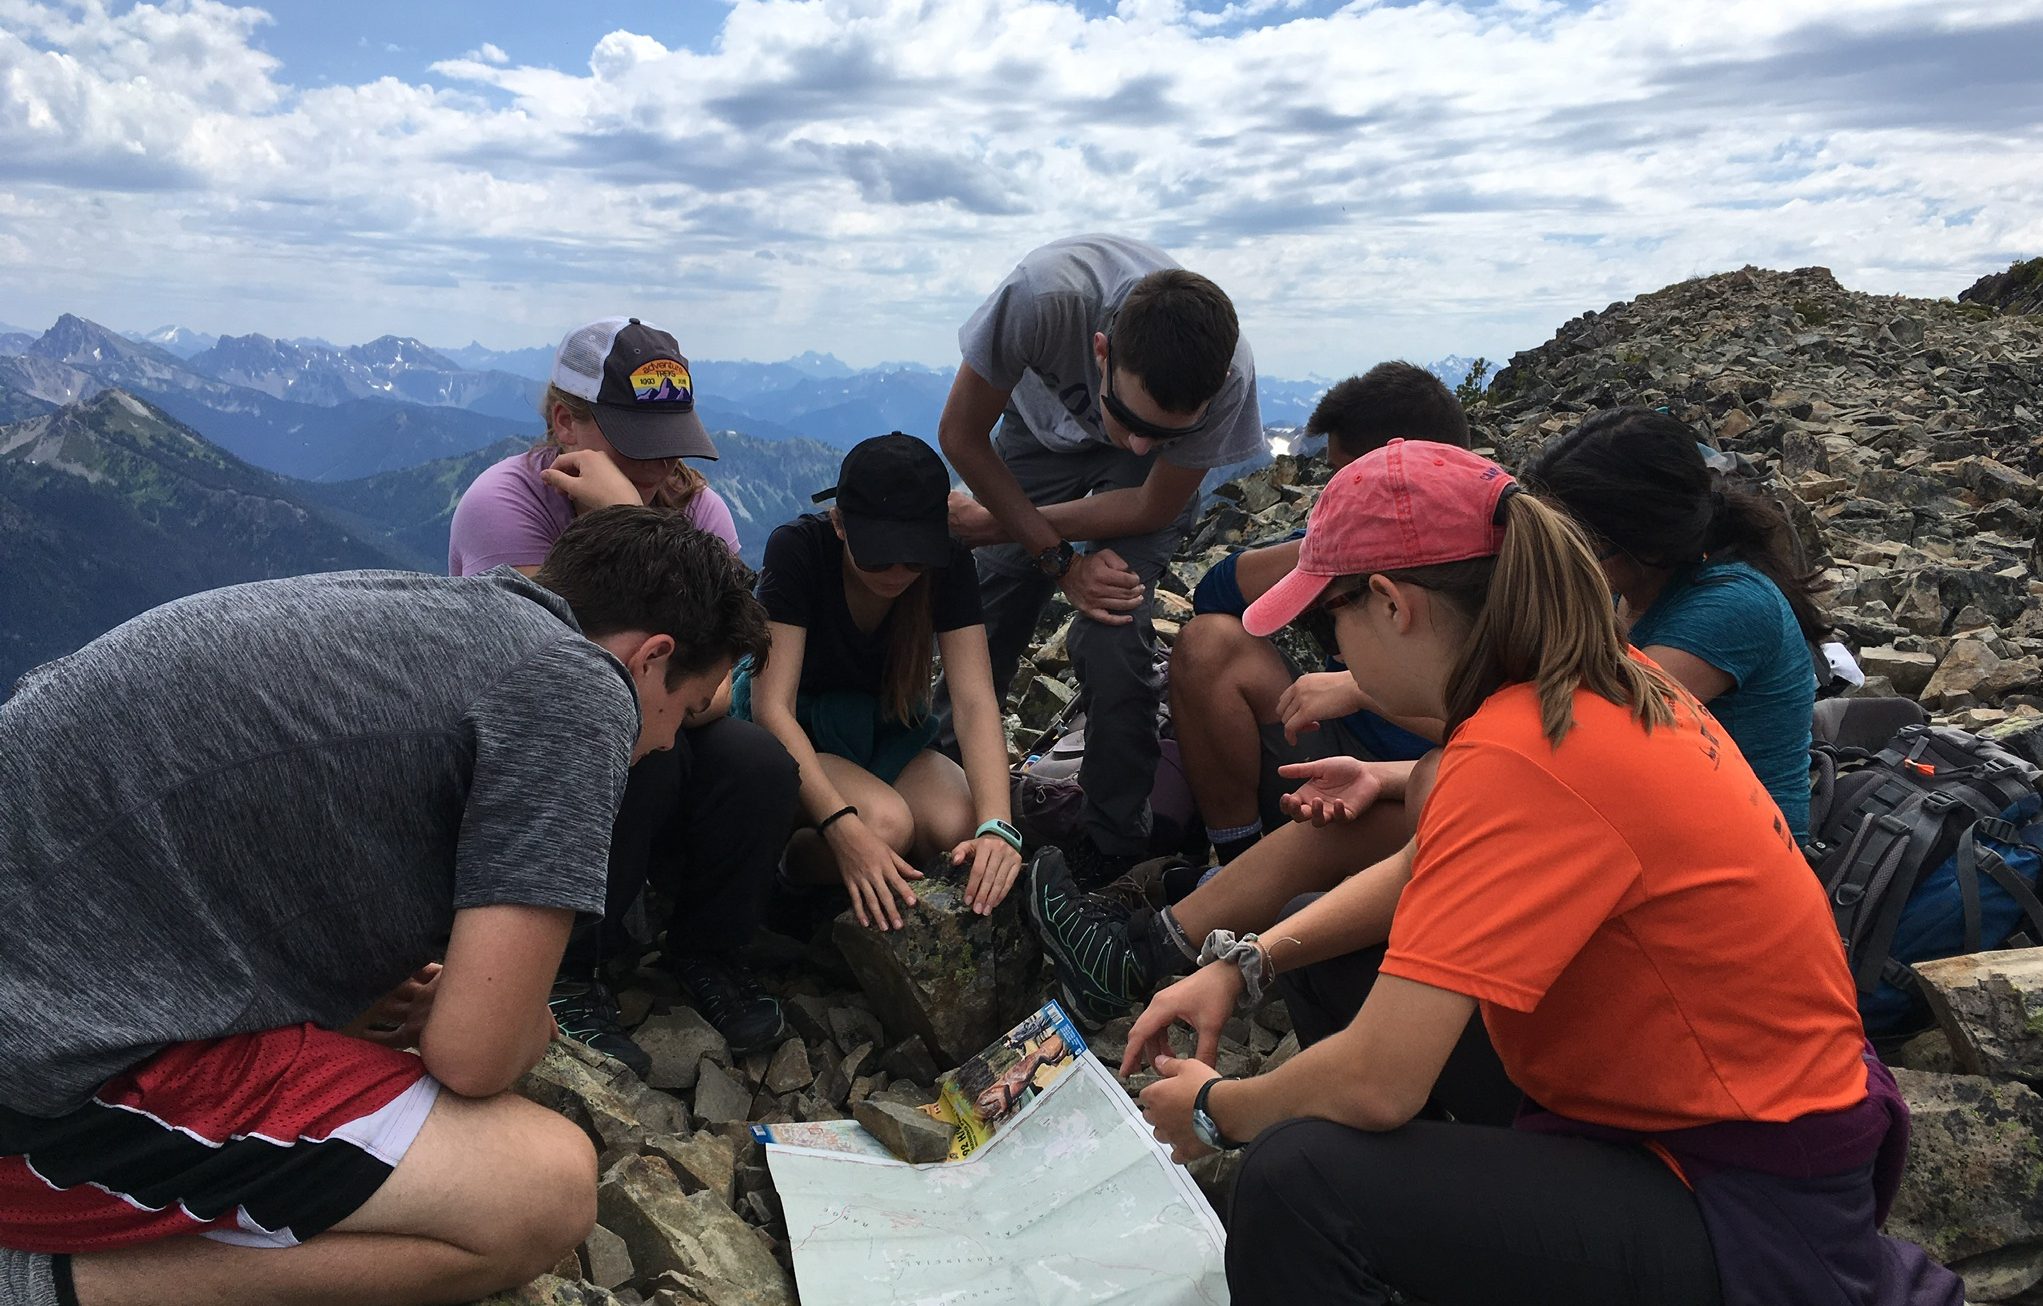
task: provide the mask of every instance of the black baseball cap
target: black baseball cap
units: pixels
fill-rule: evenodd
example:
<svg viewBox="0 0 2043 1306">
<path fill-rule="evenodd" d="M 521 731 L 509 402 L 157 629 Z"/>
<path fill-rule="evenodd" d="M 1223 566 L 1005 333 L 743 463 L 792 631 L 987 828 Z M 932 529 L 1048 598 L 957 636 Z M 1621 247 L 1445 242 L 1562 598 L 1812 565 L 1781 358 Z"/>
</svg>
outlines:
<svg viewBox="0 0 2043 1306">
<path fill-rule="evenodd" d="M 551 380 L 556 387 L 593 404 L 595 423 L 605 439 L 624 457 L 640 460 L 682 457 L 717 459 L 718 453 L 696 413 L 690 365 L 671 334 L 633 318 L 607 318 L 576 329 L 564 338 L 555 359 Z"/>
<path fill-rule="evenodd" d="M 952 545 L 948 527 L 949 474 L 937 453 L 926 442 L 898 431 L 862 441 L 847 453 L 841 464 L 839 484 L 812 496 L 815 503 L 835 498 L 852 558 L 861 567 L 874 568 L 902 564 L 939 568 L 950 562 Z"/>
</svg>

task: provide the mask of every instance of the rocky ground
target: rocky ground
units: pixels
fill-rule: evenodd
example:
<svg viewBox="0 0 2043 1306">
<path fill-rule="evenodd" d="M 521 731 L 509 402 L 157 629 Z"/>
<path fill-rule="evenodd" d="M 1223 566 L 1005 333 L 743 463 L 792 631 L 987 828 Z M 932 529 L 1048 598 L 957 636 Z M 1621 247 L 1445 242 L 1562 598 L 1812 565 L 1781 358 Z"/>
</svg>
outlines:
<svg viewBox="0 0 2043 1306">
<path fill-rule="evenodd" d="M 1989 734 L 2043 764 L 2043 481 L 2043 316 L 2026 316 L 2036 278 L 2019 266 L 1951 303 L 1846 292 L 1824 269 L 1738 271 L 1683 283 L 1567 322 L 1549 343 L 1514 357 L 1472 413 L 1478 445 L 1510 467 L 1593 409 L 1628 403 L 1667 407 L 1723 448 L 1753 458 L 1784 492 L 1805 544 L 1833 583 L 1827 606 L 1870 677 L 1862 693 L 1915 696 L 1943 720 Z M 927 1102 L 937 1073 L 990 1041 L 1049 992 L 1039 956 L 1009 904 L 988 921 L 955 911 L 955 893 L 938 886 L 901 935 L 875 936 L 842 919 L 807 943 L 775 941 L 765 957 L 800 1037 L 771 1055 L 735 1058 L 650 959 L 622 984 L 626 1013 L 655 1062 L 648 1082 L 572 1043 L 560 1042 L 526 1081 L 527 1094 L 581 1123 L 601 1151 L 600 1227 L 571 1263 L 499 1303 L 775 1304 L 796 1300 L 783 1221 L 749 1122 L 850 1117 L 859 1102 Z M 1945 1028 L 1910 1045 L 1897 1072 L 1917 1114 L 1910 1172 L 1891 1227 L 1963 1271 L 1973 1300 L 2043 1303 L 2043 983 L 2043 950 L 1953 961 L 1931 969 Z M 1289 455 L 1223 488 L 1162 585 L 1155 624 L 1166 642 L 1190 616 L 1189 592 L 1207 565 L 1228 551 L 1302 525 L 1325 465 Z M 1029 750 L 1075 695 L 1063 638 L 1069 609 L 1051 608 L 1008 708 L 1017 754 Z M 1230 1074 L 1270 1069 L 1297 1048 L 1278 1003 L 1229 1025 L 1220 1060 Z M 1121 1053 L 1127 1021 L 1102 1031 L 1093 1046 L 1109 1062 Z M 1197 1167 L 1224 1215 L 1225 1165 Z"/>
</svg>

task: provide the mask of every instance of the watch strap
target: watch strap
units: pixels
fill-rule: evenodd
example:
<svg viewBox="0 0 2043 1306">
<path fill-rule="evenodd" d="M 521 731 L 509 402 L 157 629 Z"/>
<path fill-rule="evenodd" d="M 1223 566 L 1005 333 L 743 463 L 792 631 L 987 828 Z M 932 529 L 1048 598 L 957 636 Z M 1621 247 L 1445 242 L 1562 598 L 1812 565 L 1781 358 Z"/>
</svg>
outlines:
<svg viewBox="0 0 2043 1306">
<path fill-rule="evenodd" d="M 1241 1078 L 1234 1075 L 1216 1075 L 1203 1084 L 1196 1095 L 1193 1107 L 1195 1117 L 1203 1117 L 1211 1129 L 1214 1143 L 1222 1150 L 1233 1150 L 1243 1147 L 1243 1143 L 1228 1138 L 1221 1129 L 1217 1120 L 1208 1108 L 1209 1095 L 1213 1087 L 1220 1082 Z"/>
<path fill-rule="evenodd" d="M 1008 844 L 1018 853 L 1023 852 L 1023 841 L 1020 833 L 1010 822 L 994 818 L 982 822 L 974 832 L 974 839 L 991 835 L 998 837 Z"/>
</svg>

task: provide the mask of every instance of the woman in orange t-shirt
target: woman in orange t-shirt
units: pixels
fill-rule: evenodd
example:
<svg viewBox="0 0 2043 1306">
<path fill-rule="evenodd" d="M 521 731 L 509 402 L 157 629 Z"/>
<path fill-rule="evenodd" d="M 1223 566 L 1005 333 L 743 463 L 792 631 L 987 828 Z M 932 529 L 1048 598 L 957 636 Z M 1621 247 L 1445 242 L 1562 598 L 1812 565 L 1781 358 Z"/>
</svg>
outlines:
<svg viewBox="0 0 2043 1306">
<path fill-rule="evenodd" d="M 1369 695 L 1397 715 L 1446 720 L 1449 735 L 1412 844 L 1263 934 L 1207 940 L 1214 962 L 1159 996 L 1131 1032 L 1126 1070 L 1148 1059 L 1165 1077 L 1141 1094 L 1146 1118 L 1180 1158 L 1254 1138 L 1234 1199 L 1227 1260 L 1235 1303 L 1424 1300 L 1437 1306 L 1535 1302 L 1695 1306 L 1794 1301 L 1959 1303 L 1956 1277 L 1876 1232 L 1905 1130 L 1891 1077 L 1867 1056 L 1844 957 L 1823 896 L 1738 747 L 1691 695 L 1620 639 L 1601 570 L 1577 529 L 1488 461 L 1452 446 L 1396 441 L 1337 474 L 1315 506 L 1296 569 L 1247 611 L 1248 629 L 1267 635 L 1313 606 L 1332 613 L 1342 656 Z M 1279 976 L 1388 942 L 1379 976 L 1355 1020 L 1264 1077 L 1224 1081 L 1202 1062 L 1168 1056 L 1167 1025 L 1181 1017 L 1201 1029 Z M 1529 1106 L 1513 1130 L 1418 1118 L 1474 1012 Z M 1329 759 L 1300 798 L 1338 816 L 1353 763 Z"/>
</svg>

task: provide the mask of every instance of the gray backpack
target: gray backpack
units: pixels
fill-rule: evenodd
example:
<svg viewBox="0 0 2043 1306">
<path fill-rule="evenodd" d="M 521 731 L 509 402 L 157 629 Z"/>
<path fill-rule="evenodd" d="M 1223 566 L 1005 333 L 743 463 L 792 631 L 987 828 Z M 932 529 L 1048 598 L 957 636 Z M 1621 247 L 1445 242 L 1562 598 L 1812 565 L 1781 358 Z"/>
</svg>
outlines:
<svg viewBox="0 0 2043 1306">
<path fill-rule="evenodd" d="M 1878 1037 L 1897 1036 L 1928 1023 L 1910 963 L 2043 941 L 2043 902 L 2036 889 L 2043 864 L 2043 801 L 2037 768 L 1992 742 L 1958 729 L 1929 725 L 1919 706 L 1902 699 L 1857 699 L 1821 703 L 1815 720 L 1810 836 L 1803 846 L 1826 893 L 1850 962 L 1868 1032 Z"/>
</svg>

